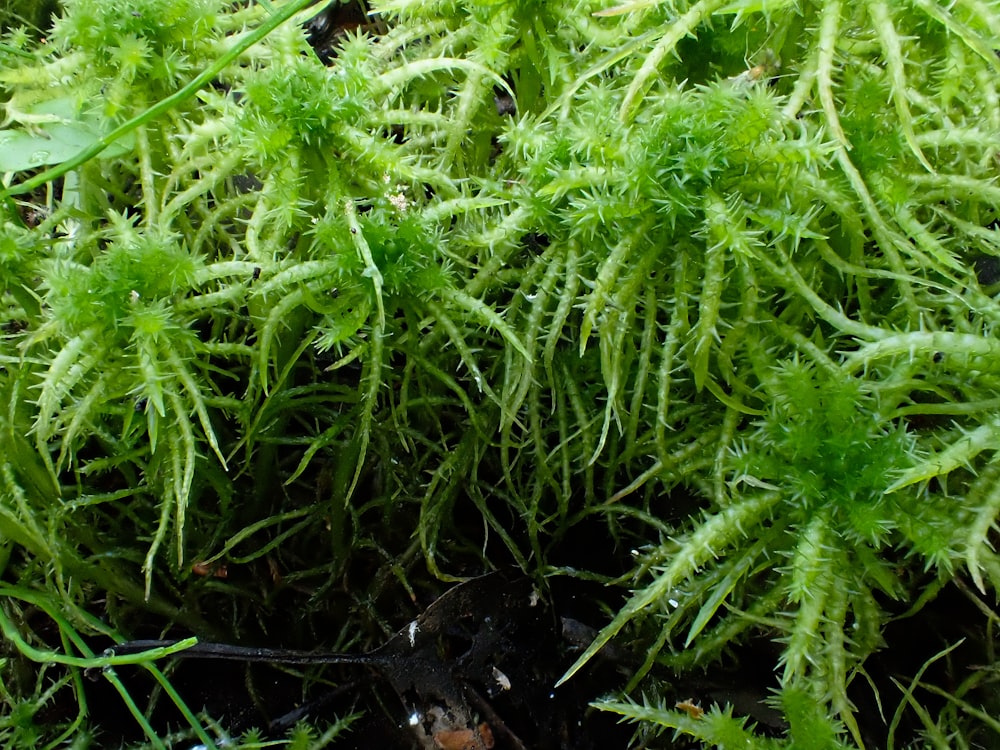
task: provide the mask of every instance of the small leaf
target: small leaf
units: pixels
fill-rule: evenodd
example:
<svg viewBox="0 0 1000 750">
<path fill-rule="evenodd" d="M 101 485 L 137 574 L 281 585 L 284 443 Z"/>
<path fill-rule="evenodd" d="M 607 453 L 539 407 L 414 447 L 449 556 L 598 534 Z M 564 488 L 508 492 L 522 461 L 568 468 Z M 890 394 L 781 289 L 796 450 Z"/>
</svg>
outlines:
<svg viewBox="0 0 1000 750">
<path fill-rule="evenodd" d="M 72 111 L 70 103 L 76 98 L 69 97 L 39 104 L 29 113 L 48 120 L 35 126 L 34 132 L 28 129 L 12 129 L 0 130 L 0 172 L 12 172 L 33 169 L 43 165 L 58 164 L 75 156 L 101 139 L 102 135 L 96 119 Z M 118 156 L 131 150 L 133 138 L 117 140 L 105 153 L 106 157 Z"/>
</svg>

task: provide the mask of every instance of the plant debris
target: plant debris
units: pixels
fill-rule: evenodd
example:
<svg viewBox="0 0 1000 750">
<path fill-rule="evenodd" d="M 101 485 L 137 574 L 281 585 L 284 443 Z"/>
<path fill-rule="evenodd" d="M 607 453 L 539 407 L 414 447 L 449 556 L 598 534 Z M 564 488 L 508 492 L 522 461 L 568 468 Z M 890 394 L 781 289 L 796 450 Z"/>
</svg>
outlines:
<svg viewBox="0 0 1000 750">
<path fill-rule="evenodd" d="M 568 653 L 576 648 L 580 625 L 572 620 L 574 639 L 569 641 L 563 635 L 565 618 L 557 618 L 552 606 L 528 577 L 518 572 L 500 571 L 473 578 L 446 591 L 422 613 L 381 646 L 365 655 L 248 647 L 202 642 L 174 655 L 181 659 L 208 659 L 300 665 L 335 665 L 366 668 L 375 678 L 375 685 L 389 686 L 399 702 L 389 715 L 391 722 L 406 729 L 420 750 L 523 750 L 527 748 L 579 750 L 595 747 L 583 727 L 587 699 L 582 691 L 598 689 L 584 676 L 581 686 L 556 690 L 553 686 L 568 664 Z M 107 650 L 106 655 L 134 654 L 174 644 L 178 641 L 140 640 L 122 643 Z M 282 716 L 272 724 L 282 728 L 289 722 Z M 347 685 L 361 691 L 364 683 L 355 680 Z M 328 702 L 322 696 L 314 702 L 317 708 Z"/>
</svg>

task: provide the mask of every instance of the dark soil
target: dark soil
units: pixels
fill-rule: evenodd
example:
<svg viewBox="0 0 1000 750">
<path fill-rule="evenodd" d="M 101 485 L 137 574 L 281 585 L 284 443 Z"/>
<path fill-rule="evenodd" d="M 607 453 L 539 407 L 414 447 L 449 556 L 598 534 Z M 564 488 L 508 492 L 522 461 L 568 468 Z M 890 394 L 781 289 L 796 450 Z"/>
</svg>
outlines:
<svg viewBox="0 0 1000 750">
<path fill-rule="evenodd" d="M 562 592 L 538 591 L 530 579 L 514 572 L 496 572 L 453 587 L 383 645 L 368 654 L 334 654 L 201 643 L 173 668 L 170 679 L 193 708 L 204 708 L 235 734 L 253 727 L 266 728 L 269 735 L 280 736 L 300 718 L 331 719 L 362 711 L 363 715 L 338 747 L 432 748 L 578 750 L 625 747 L 633 731 L 588 707 L 588 703 L 619 682 L 628 665 L 607 658 L 594 660 L 593 666 L 558 690 L 553 686 L 596 630 L 562 612 L 589 609 L 594 599 L 581 596 L 578 582 L 555 585 Z M 104 744 L 141 739 L 131 729 L 135 724 L 98 674 L 93 677 L 91 702 L 96 723 L 104 728 Z M 165 733 L 182 722 L 162 696 L 151 718 Z M 138 694 L 151 693 L 153 685 L 138 669 L 119 668 L 118 673 Z M 113 649 L 119 654 L 164 644 L 160 641 L 139 641 Z M 305 670 L 296 674 L 289 663 Z M 119 735 L 116 726 L 129 728 Z"/>
</svg>

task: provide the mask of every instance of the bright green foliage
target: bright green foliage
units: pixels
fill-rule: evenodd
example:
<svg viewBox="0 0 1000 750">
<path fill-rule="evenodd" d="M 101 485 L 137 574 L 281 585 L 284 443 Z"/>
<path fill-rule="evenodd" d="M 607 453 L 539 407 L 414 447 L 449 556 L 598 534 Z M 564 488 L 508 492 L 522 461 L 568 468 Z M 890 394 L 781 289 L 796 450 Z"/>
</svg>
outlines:
<svg viewBox="0 0 1000 750">
<path fill-rule="evenodd" d="M 370 3 L 376 24 L 345 34 L 329 67 L 318 59 L 298 24 L 275 22 L 293 3 L 198 0 L 68 0 L 45 45 L 11 27 L 0 44 L 0 164 L 48 173 L 6 173 L 0 244 L 0 431 L 0 523 L 5 621 L 16 634 L 28 599 L 57 624 L 67 654 L 91 660 L 77 634 L 134 630 L 137 620 L 234 641 L 254 629 L 279 596 L 279 569 L 303 596 L 300 639 L 316 638 L 309 622 L 356 566 L 407 585 L 417 555 L 437 577 L 512 561 L 539 575 L 550 574 L 579 527 L 598 521 L 635 557 L 618 582 L 635 590 L 565 679 L 617 635 L 637 641 L 645 658 L 618 701 L 600 703 L 656 732 L 668 726 L 716 746 L 832 748 L 863 743 L 847 688 L 882 643 L 887 609 L 923 605 L 923 572 L 937 585 L 966 574 L 983 595 L 1000 589 L 1000 558 L 993 547 L 1000 504 L 999 302 L 1000 9 L 995 2 L 677 1 L 386 0 Z M 779 644 L 777 705 L 789 724 L 785 738 L 770 740 L 723 707 L 698 718 L 637 697 L 665 694 L 674 674 L 709 666 L 750 635 Z M 3 684 L 8 746 L 44 737 L 53 748 L 70 728 L 36 727 L 32 718 L 55 691 L 79 691 L 78 663 L 56 677 Z M 930 738 L 968 731 L 978 683 L 965 685 L 943 730 L 911 704 Z M 237 586 L 191 574 L 195 561 L 255 571 L 256 586 Z M 334 738 L 301 728 L 288 743 L 319 748 Z M 356 646 L 354 620 L 328 638 Z M 238 47 L 269 22 L 278 27 L 246 50 Z M 104 151 L 69 163 L 72 145 Z M 377 591 L 357 595 L 361 612 Z"/>
<path fill-rule="evenodd" d="M 103 83 L 99 97 L 104 102 L 104 114 L 112 119 L 123 112 L 132 113 L 167 93 L 194 73 L 212 53 L 213 33 L 222 4 L 217 0 L 150 0 L 132 1 L 70 0 L 64 3 L 64 13 L 52 28 L 51 41 L 67 49 L 92 50 L 88 62 L 93 83 Z M 97 90 L 91 89 L 97 99 Z"/>
<path fill-rule="evenodd" d="M 733 717 L 731 709 L 724 710 L 714 706 L 700 715 L 668 708 L 664 705 L 651 705 L 647 700 L 641 704 L 634 702 L 603 702 L 595 704 L 600 708 L 619 714 L 632 721 L 643 722 L 645 731 L 660 735 L 665 729 L 674 729 L 676 734 L 691 736 L 711 747 L 726 748 L 759 748 L 763 750 L 839 750 L 850 747 L 838 738 L 839 727 L 822 710 L 812 697 L 797 690 L 787 690 L 782 693 L 780 704 L 788 721 L 786 736 L 780 739 L 763 738 L 755 734 L 752 726 L 747 726 L 747 719 Z"/>
</svg>

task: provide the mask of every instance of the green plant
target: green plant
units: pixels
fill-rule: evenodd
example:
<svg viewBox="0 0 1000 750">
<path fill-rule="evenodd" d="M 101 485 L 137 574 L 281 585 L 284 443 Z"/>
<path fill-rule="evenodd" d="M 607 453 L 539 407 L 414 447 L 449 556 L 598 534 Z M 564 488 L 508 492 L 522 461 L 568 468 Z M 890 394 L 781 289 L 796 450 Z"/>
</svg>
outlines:
<svg viewBox="0 0 1000 750">
<path fill-rule="evenodd" d="M 9 31 L 5 44 L 0 165 L 6 165 L 0 270 L 4 291 L 2 367 L 4 581 L 77 614 L 71 628 L 93 633 L 92 614 L 103 608 L 116 632 L 148 616 L 202 635 L 233 639 L 259 630 L 253 613 L 291 594 L 266 582 L 265 566 L 305 591 L 309 616 L 329 615 L 333 586 L 354 568 L 385 567 L 411 591 L 418 556 L 437 577 L 510 560 L 539 575 L 570 574 L 558 561 L 578 528 L 597 520 L 636 558 L 617 581 L 636 590 L 564 679 L 617 635 L 641 642 L 648 656 L 624 691 L 662 693 L 669 675 L 709 665 L 753 632 L 781 643 L 779 699 L 795 747 L 817 726 L 816 747 L 864 743 L 848 688 L 881 643 L 889 608 L 923 604 L 922 586 L 968 575 L 981 593 L 998 589 L 1000 560 L 991 546 L 998 511 L 997 253 L 1000 10 L 992 2 L 770 2 L 484 2 L 388 0 L 370 5 L 385 26 L 345 35 L 329 68 L 311 50 L 299 25 L 306 2 L 232 5 L 211 0 L 68 0 L 44 46 Z M 766 742 L 738 720 L 714 711 L 715 730 L 651 702 L 600 705 L 713 742 Z M 194 574 L 191 564 L 243 566 L 259 585 L 241 588 Z M 357 624 L 342 618 L 337 640 L 350 641 Z M 680 500 L 682 487 L 699 498 L 693 511 Z"/>
</svg>

